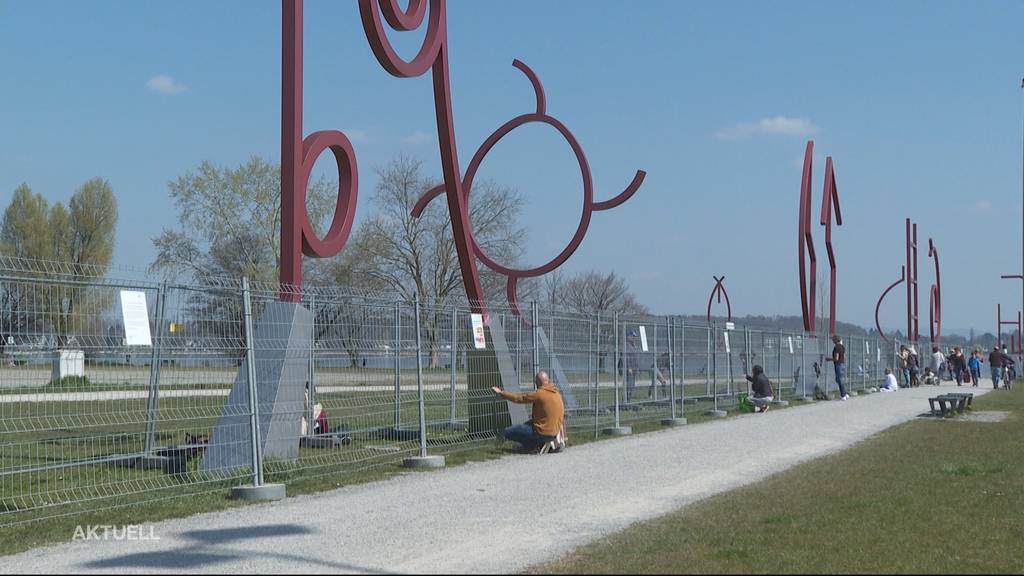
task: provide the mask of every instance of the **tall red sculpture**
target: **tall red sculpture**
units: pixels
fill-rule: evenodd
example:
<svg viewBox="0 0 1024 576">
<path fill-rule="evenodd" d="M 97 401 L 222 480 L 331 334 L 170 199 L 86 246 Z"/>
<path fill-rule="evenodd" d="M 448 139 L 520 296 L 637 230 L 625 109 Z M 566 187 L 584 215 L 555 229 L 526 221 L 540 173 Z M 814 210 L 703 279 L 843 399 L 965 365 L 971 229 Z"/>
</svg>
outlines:
<svg viewBox="0 0 1024 576">
<path fill-rule="evenodd" d="M 812 187 L 813 141 L 809 140 L 806 144 L 801 184 L 798 224 L 798 249 L 801 307 L 804 330 L 813 333 L 816 307 L 816 255 L 813 238 L 811 221 L 812 205 Z M 825 241 L 830 268 L 830 300 L 829 333 L 835 335 L 837 282 L 837 271 L 835 253 L 832 241 L 832 216 L 834 212 L 836 224 L 842 226 L 842 219 L 832 157 L 828 156 L 826 160 L 825 177 L 820 217 L 820 225 L 825 227 Z"/>
<path fill-rule="evenodd" d="M 536 99 L 535 111 L 515 117 L 497 129 L 478 149 L 463 176 L 459 164 L 449 80 L 446 8 L 445 0 L 429 0 L 429 17 L 427 0 L 410 0 L 403 11 L 396 0 L 359 0 L 359 10 L 364 31 L 372 51 L 384 69 L 394 76 L 408 78 L 431 72 L 440 157 L 444 184 L 426 193 L 412 211 L 418 216 L 430 200 L 445 193 L 465 291 L 473 311 L 487 313 L 476 259 L 507 278 L 508 303 L 518 313 L 516 290 L 518 279 L 543 275 L 560 266 L 576 251 L 585 236 L 592 212 L 612 208 L 625 202 L 638 190 L 646 174 L 639 170 L 623 192 L 608 200 L 595 203 L 590 169 L 581 146 L 565 125 L 547 113 L 545 95 L 539 79 L 526 65 L 516 60 L 512 64 L 524 73 L 533 86 Z M 559 132 L 575 153 L 581 172 L 584 200 L 581 218 L 573 239 L 555 258 L 543 265 L 527 269 L 513 269 L 497 262 L 484 252 L 474 238 L 468 205 L 473 179 L 484 157 L 500 139 L 516 128 L 530 123 L 547 124 Z M 297 300 L 301 279 L 301 254 L 325 258 L 341 250 L 350 232 L 357 194 L 357 174 L 355 158 L 347 138 L 337 131 L 316 132 L 302 140 L 302 91 L 302 0 L 283 0 L 282 193 L 281 296 L 285 299 Z M 324 239 L 317 238 L 308 222 L 304 203 L 305 187 L 309 172 L 318 155 L 328 148 L 335 154 L 339 175 L 339 198 L 334 220 Z M 387 36 L 384 21 L 395 31 L 413 31 L 426 24 L 422 45 L 413 59 L 405 60 L 395 51 Z"/>
<path fill-rule="evenodd" d="M 931 287 L 929 295 L 929 334 L 933 345 L 938 345 L 941 340 L 941 279 L 939 267 L 939 258 L 937 249 L 934 244 L 933 239 L 929 238 L 929 247 L 928 256 L 933 258 L 935 270 L 935 282 Z"/>
<path fill-rule="evenodd" d="M 820 223 L 826 229 L 825 241 L 830 267 L 830 302 L 829 335 L 836 335 L 836 306 L 837 282 L 836 261 L 832 241 L 832 213 L 834 208 L 836 224 L 842 226 L 842 220 L 838 191 L 836 184 L 832 157 L 828 156 L 826 160 L 825 176 Z"/>
<path fill-rule="evenodd" d="M 282 4 L 282 64 L 281 181 L 280 298 L 286 301 L 297 301 L 301 299 L 302 270 L 302 256 L 327 257 L 337 254 L 344 246 L 351 231 L 356 208 L 358 177 L 356 158 L 349 139 L 339 131 L 317 131 L 303 139 L 302 91 L 303 83 L 303 0 L 285 0 Z M 305 198 L 309 175 L 318 156 L 327 148 L 335 156 L 338 174 L 338 190 L 336 208 L 329 230 L 322 239 L 318 238 L 308 220 Z"/>
<path fill-rule="evenodd" d="M 885 289 L 876 303 L 875 316 L 876 327 L 883 340 L 890 341 L 880 326 L 879 313 L 881 304 L 890 291 L 902 282 L 906 282 L 906 305 L 907 341 L 916 342 L 920 339 L 919 322 L 917 250 L 917 224 L 906 217 L 905 221 L 906 237 L 905 245 L 906 251 L 906 262 L 901 271 L 901 278 Z M 931 340 L 937 344 L 941 338 L 941 281 L 938 252 L 933 240 L 929 238 L 929 247 L 928 256 L 933 258 L 935 270 L 935 282 L 931 287 L 929 293 L 929 327 Z"/>
<path fill-rule="evenodd" d="M 816 257 L 811 229 L 811 208 L 812 198 L 811 185 L 813 154 L 813 141 L 809 140 L 806 145 L 801 183 L 798 224 L 798 248 L 801 307 L 804 331 L 809 332 L 814 332 L 814 319 L 816 300 Z M 809 255 L 809 275 L 807 263 Z"/>
</svg>

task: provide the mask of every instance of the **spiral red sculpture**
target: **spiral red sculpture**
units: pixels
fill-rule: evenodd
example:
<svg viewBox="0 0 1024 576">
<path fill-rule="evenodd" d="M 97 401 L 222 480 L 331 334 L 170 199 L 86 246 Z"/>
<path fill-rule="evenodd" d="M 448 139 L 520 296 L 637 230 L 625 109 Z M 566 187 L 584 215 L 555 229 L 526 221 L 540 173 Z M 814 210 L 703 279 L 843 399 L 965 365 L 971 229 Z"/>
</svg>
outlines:
<svg viewBox="0 0 1024 576">
<path fill-rule="evenodd" d="M 411 78 L 431 71 L 443 185 L 427 192 L 412 210 L 417 217 L 429 201 L 445 193 L 465 291 L 473 311 L 487 313 L 476 260 L 507 278 L 507 298 L 512 309 L 518 314 L 517 280 L 546 274 L 561 265 L 577 250 L 585 235 L 593 212 L 612 208 L 628 200 L 641 186 L 646 173 L 638 170 L 623 192 L 605 201 L 594 201 L 590 168 L 580 144 L 564 124 L 547 113 L 544 90 L 534 71 L 518 60 L 512 62 L 532 83 L 536 99 L 535 111 L 515 117 L 498 128 L 477 150 L 464 175 L 460 170 L 449 82 L 446 6 L 445 0 L 428 0 L 411 0 L 403 11 L 397 0 L 359 0 L 360 20 L 372 51 L 384 69 L 396 77 Z M 553 260 L 533 268 L 517 269 L 501 264 L 485 253 L 474 238 L 468 205 L 473 179 L 484 157 L 500 139 L 518 127 L 531 123 L 547 124 L 559 132 L 576 155 L 583 183 L 583 211 L 574 237 Z M 350 233 L 357 197 L 357 172 L 355 156 L 347 138 L 338 131 L 316 132 L 302 140 L 302 0 L 283 0 L 282 165 L 281 298 L 298 301 L 301 282 L 301 256 L 329 257 L 341 250 Z M 305 189 L 310 170 L 318 155 L 328 148 L 335 155 L 339 177 L 338 203 L 333 222 L 323 239 L 317 237 L 305 211 Z M 393 49 L 384 24 L 396 31 L 413 31 L 427 23 L 421 47 L 414 57 L 406 61 Z"/>
</svg>

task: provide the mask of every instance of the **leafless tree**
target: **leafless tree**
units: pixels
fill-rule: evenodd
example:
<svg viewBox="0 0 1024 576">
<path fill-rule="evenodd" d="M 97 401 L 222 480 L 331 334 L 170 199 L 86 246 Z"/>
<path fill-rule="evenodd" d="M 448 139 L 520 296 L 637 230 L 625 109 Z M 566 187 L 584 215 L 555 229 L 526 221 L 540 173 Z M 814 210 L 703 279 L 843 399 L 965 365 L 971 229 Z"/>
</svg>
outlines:
<svg viewBox="0 0 1024 576">
<path fill-rule="evenodd" d="M 379 284 L 384 292 L 389 292 L 405 300 L 419 299 L 424 310 L 421 319 L 431 352 L 430 367 L 439 365 L 439 327 L 430 311 L 464 301 L 459 262 L 452 234 L 449 211 L 443 197 L 433 201 L 417 219 L 410 213 L 421 196 L 436 184 L 423 171 L 419 161 L 400 155 L 378 172 L 379 180 L 372 198 L 377 213 L 361 225 L 354 235 L 349 247 L 357 263 L 351 271 L 354 275 Z M 522 205 L 521 196 L 516 190 L 487 181 L 475 182 L 469 194 L 469 210 L 476 241 L 487 254 L 501 262 L 515 264 L 521 255 L 526 232 L 515 224 Z M 503 277 L 481 271 L 484 292 L 490 295 L 504 294 L 505 282 Z"/>
</svg>

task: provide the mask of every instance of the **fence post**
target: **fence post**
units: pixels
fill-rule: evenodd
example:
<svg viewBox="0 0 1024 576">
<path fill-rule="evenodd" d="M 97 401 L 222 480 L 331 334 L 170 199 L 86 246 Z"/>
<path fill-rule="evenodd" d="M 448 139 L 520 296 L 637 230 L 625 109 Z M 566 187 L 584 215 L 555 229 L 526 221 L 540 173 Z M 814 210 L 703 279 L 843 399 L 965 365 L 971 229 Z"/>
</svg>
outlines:
<svg viewBox="0 0 1024 576">
<path fill-rule="evenodd" d="M 595 331 L 593 318 L 588 318 L 589 329 L 588 348 L 588 379 L 593 389 L 592 404 L 594 416 L 594 434 L 596 439 L 599 432 L 600 381 L 600 342 L 600 313 L 597 313 L 597 360 L 596 380 L 594 377 L 591 368 L 595 353 L 594 338 Z"/>
<path fill-rule="evenodd" d="M 163 329 L 165 309 L 166 289 L 166 281 L 158 289 L 156 304 L 156 318 L 155 333 L 152 344 L 151 355 L 151 365 L 147 403 L 147 411 L 144 442 L 144 456 L 150 457 L 154 448 L 156 417 L 159 401 L 159 382 L 161 363 L 161 346 L 163 338 Z"/>
<path fill-rule="evenodd" d="M 401 332 L 400 328 L 401 324 L 401 304 L 396 302 L 394 312 L 394 324 L 395 328 L 394 337 L 394 348 L 395 352 L 394 363 L 394 429 L 397 431 L 401 429 Z"/>
<path fill-rule="evenodd" d="M 540 359 L 538 326 L 539 318 L 537 302 L 533 301 L 531 305 L 531 333 L 533 353 L 532 356 L 532 368 L 531 381 L 540 369 Z"/>
<path fill-rule="evenodd" d="M 261 432 L 259 426 L 260 408 L 256 375 L 252 312 L 251 296 L 248 278 L 242 277 L 243 293 L 244 324 L 246 343 L 246 364 L 250 421 L 252 466 L 253 470 L 253 488 L 259 488 L 263 486 L 263 461 Z"/>
<path fill-rule="evenodd" d="M 456 375 L 457 377 L 456 367 L 458 346 L 457 341 L 457 307 L 452 304 L 451 315 L 451 351 L 450 362 L 451 366 L 450 375 L 450 394 L 449 417 L 450 425 L 453 429 L 456 424 Z"/>
<path fill-rule="evenodd" d="M 713 374 L 712 378 L 713 386 L 713 409 L 705 412 L 706 416 L 718 418 L 726 416 L 727 412 L 719 409 L 718 400 L 718 393 L 719 391 L 717 370 L 718 366 L 717 342 L 718 328 L 712 324 L 709 327 L 709 343 L 708 341 L 709 350 L 713 350 L 712 357 Z M 727 362 L 731 366 L 731 353 L 727 352 Z"/>
<path fill-rule="evenodd" d="M 712 353 L 712 346 L 713 336 L 710 322 L 706 328 L 706 362 L 704 371 L 705 373 L 706 389 L 705 396 L 710 397 L 713 395 L 712 390 L 712 372 L 714 360 Z"/>
<path fill-rule="evenodd" d="M 614 423 L 613 427 L 607 428 L 602 431 L 605 435 L 614 436 L 630 435 L 632 431 L 630 427 L 621 426 L 620 419 L 619 376 L 619 363 L 620 359 L 619 340 L 619 313 L 615 312 L 613 317 L 614 341 Z M 625 375 L 625 358 L 621 358 L 623 371 Z"/>
<path fill-rule="evenodd" d="M 670 387 L 669 393 L 669 397 L 671 405 L 670 418 L 661 421 L 664 426 L 678 426 L 686 423 L 685 418 L 677 417 L 674 360 L 674 325 L 672 316 L 667 316 L 666 321 L 668 352 L 668 375 Z"/>
<path fill-rule="evenodd" d="M 424 386 L 422 368 L 422 346 L 421 323 L 421 310 L 418 295 L 414 299 L 414 308 L 415 318 L 414 322 L 416 333 L 416 373 L 418 400 L 418 432 L 420 449 L 419 456 L 407 458 L 402 462 L 405 467 L 416 468 L 439 468 L 445 465 L 445 456 L 427 456 L 427 439 Z"/>
<path fill-rule="evenodd" d="M 310 310 L 312 318 L 308 363 L 308 373 L 307 377 L 308 385 L 307 412 L 307 436 L 311 437 L 314 436 L 315 414 L 314 414 L 316 402 L 315 369 L 316 309 L 315 295 L 310 295 Z"/>
<path fill-rule="evenodd" d="M 685 347 L 685 318 L 679 317 L 680 329 L 680 381 L 679 392 L 680 416 L 685 418 L 685 381 L 686 375 L 685 362 L 686 358 Z"/>
</svg>

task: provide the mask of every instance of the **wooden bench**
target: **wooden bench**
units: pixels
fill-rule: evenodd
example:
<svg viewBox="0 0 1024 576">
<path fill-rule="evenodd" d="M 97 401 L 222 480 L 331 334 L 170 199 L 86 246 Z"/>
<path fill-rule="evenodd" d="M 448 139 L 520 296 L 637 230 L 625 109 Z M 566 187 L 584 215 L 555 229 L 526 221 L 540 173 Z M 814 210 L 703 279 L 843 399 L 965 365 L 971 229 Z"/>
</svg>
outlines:
<svg viewBox="0 0 1024 576">
<path fill-rule="evenodd" d="M 951 412 L 963 413 L 967 407 L 968 401 L 967 397 L 960 395 L 943 395 L 928 399 L 932 414 L 938 416 L 944 416 Z M 935 408 L 938 404 L 938 410 Z"/>
</svg>

